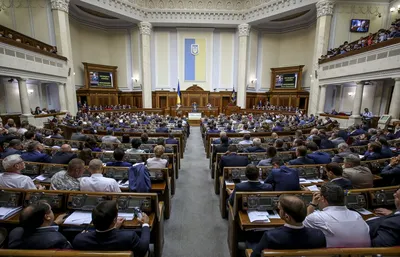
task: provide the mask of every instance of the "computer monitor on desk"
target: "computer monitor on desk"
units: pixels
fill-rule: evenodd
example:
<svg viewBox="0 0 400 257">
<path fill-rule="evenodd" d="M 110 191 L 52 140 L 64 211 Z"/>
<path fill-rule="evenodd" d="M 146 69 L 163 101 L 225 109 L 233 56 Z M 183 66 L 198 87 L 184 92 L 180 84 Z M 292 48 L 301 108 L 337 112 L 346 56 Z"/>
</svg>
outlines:
<svg viewBox="0 0 400 257">
<path fill-rule="evenodd" d="M 36 190 L 32 190 L 27 192 L 26 193 L 26 194 L 24 202 L 24 206 L 26 207 L 32 204 L 34 204 L 40 201 L 44 201 L 48 203 L 50 205 L 53 210 L 60 210 L 65 207 L 66 194 L 60 193 L 55 192 L 57 191 L 46 191 L 48 190 L 40 191 Z"/>
<path fill-rule="evenodd" d="M 373 191 L 369 192 L 369 196 L 370 194 L 372 208 L 385 207 L 393 207 L 395 204 L 394 194 L 397 190 L 397 188 L 392 188 L 390 189 L 385 189 Z"/>
<path fill-rule="evenodd" d="M 23 197 L 23 193 L 19 191 L 13 190 L 2 189 L 1 191 L 0 189 L 0 207 L 13 207 L 11 208 L 17 207 L 22 205 Z"/>
<path fill-rule="evenodd" d="M 245 210 L 249 211 L 253 210 L 258 211 L 271 211 L 277 208 L 277 205 L 279 197 L 278 195 L 243 195 L 242 200 L 242 209 Z"/>
<path fill-rule="evenodd" d="M 346 205 L 349 209 L 356 209 L 367 208 L 367 203 L 365 195 L 362 193 L 349 193 L 346 197 L 345 199 Z"/>
<path fill-rule="evenodd" d="M 67 207 L 70 209 L 76 210 L 91 211 L 101 202 L 107 200 L 112 200 L 112 196 L 110 195 L 100 195 L 96 194 L 92 195 L 79 193 L 80 194 L 70 194 L 68 198 Z"/>
<path fill-rule="evenodd" d="M 130 212 L 134 210 L 136 208 L 138 208 L 142 211 L 147 212 L 151 212 L 151 197 L 142 197 L 122 196 L 118 196 L 116 200 L 118 205 L 118 210 L 121 211 L 126 212 Z"/>
</svg>

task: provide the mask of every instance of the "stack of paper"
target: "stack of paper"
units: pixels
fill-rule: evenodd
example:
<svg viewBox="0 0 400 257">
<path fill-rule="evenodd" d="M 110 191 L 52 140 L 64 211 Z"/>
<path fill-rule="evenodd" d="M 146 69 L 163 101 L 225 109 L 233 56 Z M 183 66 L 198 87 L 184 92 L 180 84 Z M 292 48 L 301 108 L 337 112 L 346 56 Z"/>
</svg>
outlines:
<svg viewBox="0 0 400 257">
<path fill-rule="evenodd" d="M 264 212 L 260 211 L 248 211 L 248 215 L 250 222 L 270 222 L 268 215 L 269 215 L 267 211 Z"/>
<path fill-rule="evenodd" d="M 128 213 L 122 212 L 118 212 L 118 217 L 122 217 L 126 219 L 127 220 L 133 220 L 134 216 L 134 213 Z"/>
<path fill-rule="evenodd" d="M 306 187 L 311 191 L 319 191 L 318 187 L 315 185 L 310 186 Z"/>
<path fill-rule="evenodd" d="M 47 175 L 43 174 L 38 176 L 33 180 L 43 181 L 49 178 Z"/>
<path fill-rule="evenodd" d="M 22 206 L 18 206 L 20 207 L 11 208 L 13 207 L 0 207 L 0 220 L 4 220 L 12 216 L 21 210 L 22 210 Z"/>
<path fill-rule="evenodd" d="M 75 211 L 65 220 L 64 224 L 71 225 L 77 225 L 90 224 L 92 220 L 92 213 L 90 212 L 79 211 Z"/>
</svg>

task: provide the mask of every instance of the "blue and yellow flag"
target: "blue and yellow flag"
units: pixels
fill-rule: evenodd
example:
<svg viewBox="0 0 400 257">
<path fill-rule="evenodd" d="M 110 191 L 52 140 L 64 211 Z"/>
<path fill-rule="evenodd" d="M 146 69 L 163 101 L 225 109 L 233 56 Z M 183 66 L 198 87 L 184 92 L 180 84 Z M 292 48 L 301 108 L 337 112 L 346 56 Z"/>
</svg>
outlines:
<svg viewBox="0 0 400 257">
<path fill-rule="evenodd" d="M 181 103 L 181 94 L 179 80 L 178 80 L 177 95 L 177 105 L 180 105 Z"/>
<path fill-rule="evenodd" d="M 231 98 L 231 100 L 233 103 L 236 102 L 236 93 L 234 88 L 233 87 Z"/>
<path fill-rule="evenodd" d="M 204 39 L 185 38 L 185 58 L 184 69 L 185 67 L 184 73 L 185 81 L 206 81 L 206 40 Z"/>
</svg>

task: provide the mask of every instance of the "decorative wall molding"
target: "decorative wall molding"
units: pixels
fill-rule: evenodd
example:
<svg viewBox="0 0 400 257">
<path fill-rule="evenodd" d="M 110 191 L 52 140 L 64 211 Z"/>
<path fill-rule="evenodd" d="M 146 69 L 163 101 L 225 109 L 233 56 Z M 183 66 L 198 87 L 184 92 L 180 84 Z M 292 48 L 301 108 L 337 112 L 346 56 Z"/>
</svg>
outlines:
<svg viewBox="0 0 400 257">
<path fill-rule="evenodd" d="M 239 37 L 246 36 L 247 38 L 250 34 L 250 28 L 251 28 L 249 24 L 240 24 L 238 27 Z"/>
<path fill-rule="evenodd" d="M 152 30 L 152 26 L 151 23 L 147 22 L 140 22 L 139 24 L 139 28 L 140 34 L 145 35 L 150 35 Z"/>
<path fill-rule="evenodd" d="M 51 2 L 51 9 L 54 10 L 58 10 L 63 11 L 67 13 L 69 12 L 69 4 L 70 0 L 50 0 Z"/>
<path fill-rule="evenodd" d="M 332 16 L 333 14 L 335 2 L 331 0 L 321 0 L 316 3 L 317 13 L 317 18 L 321 17 L 322 16 L 328 16 L 328 15 Z"/>
</svg>

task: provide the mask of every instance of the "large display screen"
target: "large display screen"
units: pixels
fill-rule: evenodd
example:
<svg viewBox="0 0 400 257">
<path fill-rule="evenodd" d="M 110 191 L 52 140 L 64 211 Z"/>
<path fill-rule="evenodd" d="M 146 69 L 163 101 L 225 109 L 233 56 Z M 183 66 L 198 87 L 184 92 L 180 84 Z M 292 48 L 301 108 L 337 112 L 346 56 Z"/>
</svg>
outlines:
<svg viewBox="0 0 400 257">
<path fill-rule="evenodd" d="M 351 21 L 350 32 L 356 32 L 365 33 L 369 31 L 370 21 L 371 20 L 361 19 L 352 19 Z"/>
<path fill-rule="evenodd" d="M 90 82 L 90 86 L 93 87 L 113 87 L 113 85 L 112 81 L 113 81 L 111 72 L 103 72 L 91 71 L 89 74 Z"/>
<path fill-rule="evenodd" d="M 298 74 L 296 73 L 288 73 L 286 74 L 279 74 L 275 76 L 275 89 L 296 89 L 297 82 L 297 78 Z"/>
</svg>

